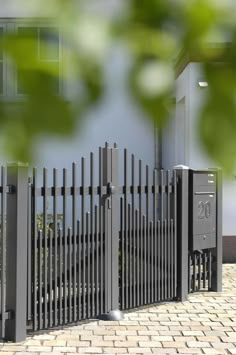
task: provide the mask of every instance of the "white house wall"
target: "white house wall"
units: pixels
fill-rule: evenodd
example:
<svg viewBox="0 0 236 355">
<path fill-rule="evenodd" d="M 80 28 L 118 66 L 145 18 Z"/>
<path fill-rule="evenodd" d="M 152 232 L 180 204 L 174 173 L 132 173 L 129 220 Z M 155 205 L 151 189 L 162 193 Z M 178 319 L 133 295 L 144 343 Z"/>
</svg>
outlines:
<svg viewBox="0 0 236 355">
<path fill-rule="evenodd" d="M 216 167 L 216 164 L 209 159 L 201 146 L 197 133 L 198 113 L 204 100 L 204 96 L 207 92 L 207 88 L 200 88 L 198 82 L 204 80 L 201 70 L 201 65 L 198 63 L 191 63 L 184 70 L 177 80 L 176 85 L 176 99 L 177 103 L 185 97 L 185 107 L 186 121 L 185 132 L 183 135 L 183 139 L 185 139 L 186 145 L 186 156 L 189 156 L 182 163 L 178 161 L 177 163 L 188 165 L 191 169 L 202 169 L 212 167 Z M 236 202 L 236 180 L 233 178 L 228 180 L 224 179 L 223 190 L 223 235 L 236 235 L 236 224 L 235 220 Z M 175 130 L 172 134 L 172 142 L 174 137 L 176 138 L 176 125 Z M 177 125 L 177 114 L 176 116 L 173 124 Z"/>
<path fill-rule="evenodd" d="M 189 97 L 188 93 L 189 89 L 189 68 L 187 67 L 176 80 L 176 86 L 175 90 L 176 100 L 176 105 L 174 110 L 166 127 L 163 133 L 162 141 L 162 162 L 163 168 L 168 169 L 172 168 L 175 165 L 183 164 L 184 165 L 189 165 L 189 154 L 188 145 L 189 137 L 187 133 L 188 128 L 188 124 L 187 119 L 189 115 Z"/>
<path fill-rule="evenodd" d="M 81 156 L 89 156 L 90 151 L 97 152 L 99 146 L 103 145 L 106 141 L 112 143 L 116 142 L 120 148 L 127 148 L 129 152 L 133 153 L 152 168 L 154 167 L 154 131 L 153 124 L 146 120 L 143 114 L 129 95 L 126 86 L 127 71 L 129 64 L 129 58 L 123 49 L 118 45 L 113 48 L 105 66 L 106 70 L 106 81 L 107 87 L 105 96 L 101 103 L 91 110 L 84 119 L 83 125 L 79 125 L 73 137 L 64 140 L 54 139 L 50 137 L 41 140 L 38 144 L 38 155 L 37 164 L 42 166 L 69 167 L 73 161 L 79 161 Z M 39 1 L 31 0 L 0 0 L 0 18 L 29 18 L 34 15 L 34 5 Z M 111 0 L 107 1 L 103 0 L 100 4 L 111 14 L 119 8 L 121 2 L 116 0 Z M 92 10 L 97 3 L 90 0 Z M 44 14 L 42 9 L 42 13 L 36 13 L 39 17 Z"/>
<path fill-rule="evenodd" d="M 127 148 L 130 153 L 134 153 L 136 157 L 141 159 L 152 168 L 154 167 L 154 125 L 148 121 L 138 108 L 129 94 L 125 83 L 129 61 L 123 50 L 117 47 L 114 50 L 106 65 L 106 83 L 107 87 L 105 95 L 100 104 L 93 108 L 84 119 L 82 125 L 78 125 L 77 131 L 72 138 L 63 142 L 59 140 L 53 139 L 44 140 L 40 145 L 40 152 L 39 161 L 49 165 L 53 164 L 57 166 L 66 166 L 70 165 L 72 161 L 77 161 L 83 155 L 87 157 L 90 151 L 96 152 L 99 146 L 103 146 L 106 141 L 112 144 L 116 142 L 120 148 Z"/>
</svg>

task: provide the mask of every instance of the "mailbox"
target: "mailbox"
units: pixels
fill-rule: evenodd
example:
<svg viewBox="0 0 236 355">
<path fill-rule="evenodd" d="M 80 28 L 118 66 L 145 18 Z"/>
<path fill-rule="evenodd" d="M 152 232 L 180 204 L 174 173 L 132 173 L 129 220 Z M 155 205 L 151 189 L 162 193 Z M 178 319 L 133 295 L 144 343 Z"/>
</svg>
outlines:
<svg viewBox="0 0 236 355">
<path fill-rule="evenodd" d="M 212 248 L 216 248 L 216 172 L 208 170 L 199 171 L 189 170 L 189 195 L 190 199 L 189 204 L 189 239 L 190 248 L 193 250 L 191 251 Z"/>
</svg>

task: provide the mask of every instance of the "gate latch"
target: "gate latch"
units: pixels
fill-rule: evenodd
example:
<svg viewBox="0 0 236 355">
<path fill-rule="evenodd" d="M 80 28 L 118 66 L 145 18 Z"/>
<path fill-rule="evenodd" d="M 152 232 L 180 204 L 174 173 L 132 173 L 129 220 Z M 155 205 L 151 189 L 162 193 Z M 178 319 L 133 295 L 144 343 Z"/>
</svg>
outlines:
<svg viewBox="0 0 236 355">
<path fill-rule="evenodd" d="M 111 195 L 114 194 L 115 190 L 115 187 L 111 185 L 110 181 L 107 185 L 107 195 Z"/>
<path fill-rule="evenodd" d="M 5 191 L 9 194 L 14 194 L 16 191 L 16 189 L 14 185 L 7 185 L 7 191 Z"/>
<path fill-rule="evenodd" d="M 1 313 L 0 315 L 0 319 L 1 321 L 4 317 L 5 320 L 11 320 L 15 318 L 14 311 L 10 310 L 4 312 L 4 316 L 3 318 Z"/>
</svg>

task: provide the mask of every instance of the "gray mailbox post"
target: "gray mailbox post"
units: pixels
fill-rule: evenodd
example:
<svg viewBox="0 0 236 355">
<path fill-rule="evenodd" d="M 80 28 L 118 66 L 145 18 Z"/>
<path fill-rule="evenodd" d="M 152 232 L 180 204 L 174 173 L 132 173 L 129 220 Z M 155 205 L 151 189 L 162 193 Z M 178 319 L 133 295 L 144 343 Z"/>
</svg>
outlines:
<svg viewBox="0 0 236 355">
<path fill-rule="evenodd" d="M 196 171 L 190 170 L 189 178 L 190 200 L 189 209 L 190 213 L 189 226 L 190 237 L 189 244 L 192 251 L 199 250 L 207 249 L 216 247 L 216 231 L 217 233 L 216 220 L 217 209 L 216 200 L 216 187 L 217 175 L 216 171 Z"/>
<path fill-rule="evenodd" d="M 222 172 L 218 169 L 210 169 L 208 170 L 189 170 L 189 249 L 192 253 L 199 251 L 200 253 L 206 249 L 210 250 L 212 261 L 211 268 L 212 274 L 211 285 L 210 289 L 213 291 L 222 291 Z"/>
</svg>

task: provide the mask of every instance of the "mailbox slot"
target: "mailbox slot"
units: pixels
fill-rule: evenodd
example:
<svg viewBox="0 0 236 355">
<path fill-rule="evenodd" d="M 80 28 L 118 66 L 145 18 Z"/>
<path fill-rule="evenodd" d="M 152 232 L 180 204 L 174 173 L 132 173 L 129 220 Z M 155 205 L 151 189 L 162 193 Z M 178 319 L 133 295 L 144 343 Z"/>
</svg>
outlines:
<svg viewBox="0 0 236 355">
<path fill-rule="evenodd" d="M 190 247 L 192 251 L 197 250 L 201 250 L 216 247 L 216 173 L 207 171 L 196 171 L 190 170 L 189 181 L 189 194 L 190 198 L 189 205 L 189 228 L 190 226 L 189 235 L 189 241 Z"/>
</svg>

